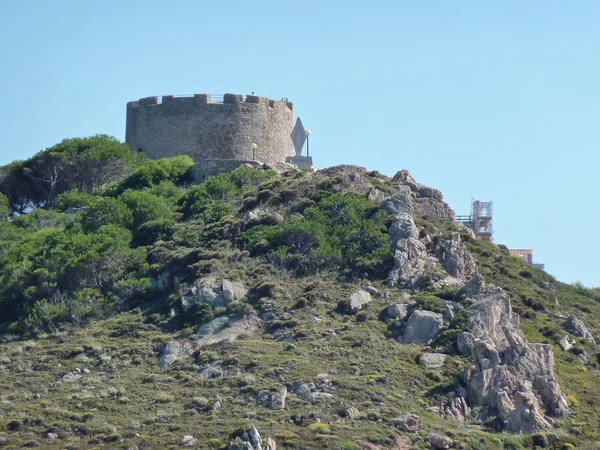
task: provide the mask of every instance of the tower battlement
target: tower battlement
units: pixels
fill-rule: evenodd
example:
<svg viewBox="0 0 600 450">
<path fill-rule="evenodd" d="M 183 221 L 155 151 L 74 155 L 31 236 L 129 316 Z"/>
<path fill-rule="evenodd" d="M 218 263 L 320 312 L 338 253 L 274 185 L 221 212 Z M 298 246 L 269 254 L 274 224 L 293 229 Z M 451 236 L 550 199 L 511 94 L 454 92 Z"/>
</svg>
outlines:
<svg viewBox="0 0 600 450">
<path fill-rule="evenodd" d="M 197 162 L 209 160 L 257 160 L 267 163 L 278 163 L 285 162 L 286 158 L 294 155 L 294 150 L 290 135 L 294 122 L 294 108 L 291 102 L 284 100 L 280 101 L 253 95 L 241 95 L 228 93 L 221 96 L 214 96 L 210 94 L 196 94 L 192 96 L 182 96 L 168 95 L 147 97 L 127 103 L 126 141 L 132 148 L 145 153 L 151 158 L 155 159 L 185 154 L 189 155 Z M 254 142 L 257 146 L 254 155 L 251 147 Z"/>
</svg>

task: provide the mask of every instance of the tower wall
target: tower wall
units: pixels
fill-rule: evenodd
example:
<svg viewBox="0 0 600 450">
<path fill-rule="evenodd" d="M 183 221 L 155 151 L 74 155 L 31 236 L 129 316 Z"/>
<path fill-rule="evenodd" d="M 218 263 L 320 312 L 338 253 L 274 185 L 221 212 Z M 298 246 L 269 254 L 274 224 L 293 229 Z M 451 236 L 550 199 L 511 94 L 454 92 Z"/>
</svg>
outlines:
<svg viewBox="0 0 600 450">
<path fill-rule="evenodd" d="M 286 158 L 295 154 L 290 136 L 294 123 L 293 103 L 283 101 L 276 101 L 263 97 L 247 95 L 245 99 L 240 95 L 224 94 L 222 102 L 212 102 L 210 94 L 197 94 L 192 97 L 178 97 L 171 95 L 144 98 L 127 104 L 126 141 L 134 150 L 142 151 L 154 159 L 185 154 L 189 155 L 197 162 L 205 160 L 253 160 L 251 144 L 257 143 L 255 160 L 267 163 L 285 162 Z"/>
</svg>

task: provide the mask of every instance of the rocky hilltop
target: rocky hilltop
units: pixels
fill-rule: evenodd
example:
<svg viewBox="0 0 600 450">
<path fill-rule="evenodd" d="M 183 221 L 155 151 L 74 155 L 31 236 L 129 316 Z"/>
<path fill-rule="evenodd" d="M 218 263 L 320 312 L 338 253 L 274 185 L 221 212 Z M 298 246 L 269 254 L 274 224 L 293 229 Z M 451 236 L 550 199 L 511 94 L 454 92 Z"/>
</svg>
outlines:
<svg viewBox="0 0 600 450">
<path fill-rule="evenodd" d="M 600 411 L 597 336 L 600 298 L 581 285 L 567 285 L 511 256 L 505 247 L 477 240 L 471 231 L 460 224 L 438 190 L 417 183 L 405 169 L 392 178 L 354 166 L 339 166 L 310 173 L 287 167 L 242 168 L 193 186 L 186 177 L 186 163 L 141 162 L 104 186 L 61 193 L 52 204 L 8 220 L 2 227 L 0 304 L 5 312 L 0 360 L 0 446 L 7 448 L 199 448 L 260 450 L 281 448 L 386 449 L 449 449 L 598 448 Z"/>
</svg>

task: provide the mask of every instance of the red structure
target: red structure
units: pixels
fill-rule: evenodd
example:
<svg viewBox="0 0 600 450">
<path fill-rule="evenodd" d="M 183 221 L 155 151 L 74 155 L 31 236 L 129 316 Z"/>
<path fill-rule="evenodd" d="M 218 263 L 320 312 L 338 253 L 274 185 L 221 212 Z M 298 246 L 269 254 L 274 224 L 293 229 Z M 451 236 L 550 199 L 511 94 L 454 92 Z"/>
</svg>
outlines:
<svg viewBox="0 0 600 450">
<path fill-rule="evenodd" d="M 509 249 L 510 253 L 514 256 L 520 257 L 521 258 L 526 262 L 529 264 L 533 264 L 533 251 L 530 249 Z"/>
</svg>

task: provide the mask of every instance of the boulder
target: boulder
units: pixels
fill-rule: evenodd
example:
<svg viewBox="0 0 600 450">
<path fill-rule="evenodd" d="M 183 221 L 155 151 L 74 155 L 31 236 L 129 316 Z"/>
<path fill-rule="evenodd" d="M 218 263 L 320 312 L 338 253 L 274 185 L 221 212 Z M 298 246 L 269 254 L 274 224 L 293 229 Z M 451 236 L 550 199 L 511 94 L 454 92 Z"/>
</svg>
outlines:
<svg viewBox="0 0 600 450">
<path fill-rule="evenodd" d="M 572 348 L 575 342 L 571 340 L 569 336 L 567 335 L 566 335 L 558 341 L 558 345 L 565 351 L 567 351 Z"/>
<path fill-rule="evenodd" d="M 349 302 L 349 312 L 353 314 L 363 310 L 367 308 L 371 305 L 372 300 L 371 296 L 368 292 L 364 290 L 360 290 L 350 295 Z"/>
<path fill-rule="evenodd" d="M 408 314 L 410 309 L 410 305 L 397 303 L 391 305 L 386 308 L 386 313 L 387 317 L 400 320 L 404 320 Z"/>
<path fill-rule="evenodd" d="M 429 197 L 421 197 L 414 199 L 414 207 L 416 216 L 426 217 L 443 222 L 455 222 L 455 212 L 450 208 L 448 204 L 441 200 Z"/>
<path fill-rule="evenodd" d="M 222 283 L 222 292 L 225 304 L 228 304 L 234 301 L 239 301 L 245 297 L 246 293 L 245 287 L 242 282 L 233 282 L 223 278 Z"/>
<path fill-rule="evenodd" d="M 232 341 L 243 335 L 246 336 L 252 335 L 260 329 L 262 322 L 254 313 L 249 313 L 241 317 L 236 315 L 219 317 L 208 323 L 203 325 L 199 328 L 197 333 L 200 338 L 195 342 L 198 348 L 224 341 Z"/>
<path fill-rule="evenodd" d="M 427 434 L 425 438 L 430 444 L 432 450 L 443 449 L 450 449 L 454 444 L 453 440 L 446 436 L 432 432 Z"/>
<path fill-rule="evenodd" d="M 468 332 L 464 332 L 457 336 L 457 348 L 460 354 L 464 355 L 471 354 L 473 349 L 475 345 L 475 341 L 476 339 L 474 335 Z"/>
<path fill-rule="evenodd" d="M 439 334 L 443 328 L 443 315 L 431 311 L 415 310 L 410 315 L 403 332 L 402 336 L 397 339 L 399 342 L 407 344 L 427 344 Z"/>
<path fill-rule="evenodd" d="M 360 414 L 359 410 L 356 407 L 352 406 L 347 409 L 346 408 L 345 415 L 346 417 L 352 420 L 358 418 Z"/>
<path fill-rule="evenodd" d="M 394 424 L 399 430 L 407 432 L 418 432 L 420 429 L 420 420 L 419 416 L 412 414 L 408 413 L 398 417 L 394 420 Z"/>
<path fill-rule="evenodd" d="M 80 372 L 74 371 L 73 372 L 69 372 L 63 375 L 61 379 L 62 383 L 72 383 L 77 381 L 82 378 L 82 376 Z"/>
<path fill-rule="evenodd" d="M 227 448 L 229 450 L 276 450 L 276 444 L 273 438 L 269 436 L 263 439 L 255 426 L 245 430 L 231 442 L 230 442 Z"/>
<path fill-rule="evenodd" d="M 392 181 L 394 183 L 416 183 L 416 181 L 409 172 L 405 169 L 399 171 L 393 176 Z"/>
<path fill-rule="evenodd" d="M 459 232 L 453 232 L 449 237 L 439 242 L 434 249 L 434 253 L 443 267 L 451 276 L 465 280 L 473 277 L 478 273 L 475 260 L 462 244 Z"/>
<path fill-rule="evenodd" d="M 239 301 L 245 297 L 246 293 L 244 283 L 231 281 L 226 279 L 218 280 L 212 276 L 198 280 L 195 284 L 189 288 L 181 298 L 181 306 L 185 313 L 194 305 L 205 303 L 212 307 L 210 308 L 225 307 L 233 301 Z"/>
<path fill-rule="evenodd" d="M 374 297 L 378 297 L 379 295 L 379 291 L 373 286 L 369 285 L 364 287 L 363 290 L 370 294 L 370 295 Z"/>
<path fill-rule="evenodd" d="M 564 325 L 565 329 L 570 333 L 576 336 L 584 339 L 593 344 L 597 344 L 592 334 L 582 321 L 571 314 L 566 321 Z"/>
<path fill-rule="evenodd" d="M 420 366 L 430 369 L 441 368 L 443 365 L 447 355 L 439 353 L 424 353 L 419 356 L 418 362 Z"/>
<path fill-rule="evenodd" d="M 258 392 L 256 399 L 257 403 L 261 406 L 273 410 L 281 410 L 285 408 L 285 403 L 287 395 L 287 389 L 285 386 L 281 386 L 277 391 L 262 390 Z"/>
<path fill-rule="evenodd" d="M 404 186 L 399 186 L 398 192 L 391 196 L 385 199 L 380 206 L 382 209 L 395 216 L 401 214 L 407 214 L 412 217 L 413 211 L 412 201 L 411 198 L 410 189 Z"/>
<path fill-rule="evenodd" d="M 368 200 L 380 203 L 384 200 L 385 196 L 385 194 L 381 191 L 375 188 L 370 188 L 367 192 L 366 197 Z"/>
<path fill-rule="evenodd" d="M 187 435 L 182 438 L 182 443 L 183 447 L 195 447 L 197 443 L 197 439 L 190 435 Z"/>
<path fill-rule="evenodd" d="M 309 400 L 311 393 L 316 390 L 314 383 L 294 382 L 291 389 L 291 392 L 304 400 Z"/>
<path fill-rule="evenodd" d="M 165 367 L 169 366 L 179 359 L 189 356 L 193 353 L 193 348 L 189 343 L 185 342 L 180 342 L 176 340 L 172 340 L 167 343 L 163 348 L 159 361 L 159 367 Z"/>
</svg>

